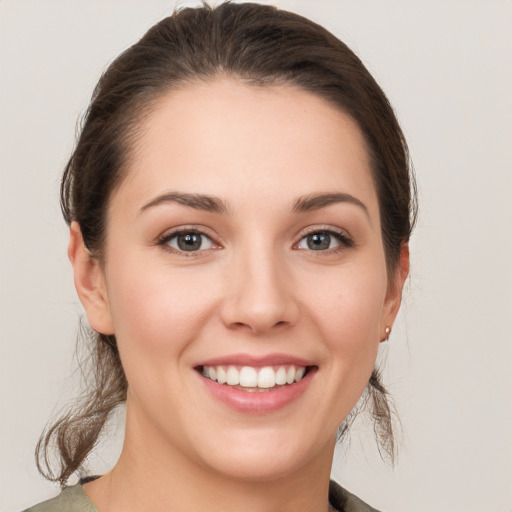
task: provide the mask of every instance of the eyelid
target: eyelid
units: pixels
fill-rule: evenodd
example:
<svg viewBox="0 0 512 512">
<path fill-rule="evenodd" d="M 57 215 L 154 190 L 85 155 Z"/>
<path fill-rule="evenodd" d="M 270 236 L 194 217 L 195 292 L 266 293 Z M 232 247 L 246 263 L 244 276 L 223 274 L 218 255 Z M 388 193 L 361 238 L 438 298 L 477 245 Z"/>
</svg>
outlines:
<svg viewBox="0 0 512 512">
<path fill-rule="evenodd" d="M 169 252 L 187 257 L 197 257 L 208 251 L 221 249 L 222 245 L 215 240 L 217 238 L 208 233 L 209 229 L 191 225 L 189 226 L 182 226 L 173 228 L 158 237 L 155 243 Z M 340 252 L 348 248 L 354 247 L 355 243 L 350 235 L 346 230 L 336 227 L 324 225 L 318 225 L 306 228 L 299 236 L 297 241 L 293 245 L 293 249 L 304 251 L 309 249 L 298 249 L 297 246 L 303 239 L 310 235 L 317 233 L 326 233 L 334 236 L 339 241 L 339 246 L 329 249 L 318 251 L 309 250 L 309 252 L 328 253 Z M 187 233 L 194 233 L 208 238 L 214 246 L 206 249 L 200 249 L 196 251 L 184 251 L 170 246 L 168 242 L 175 237 Z"/>
<path fill-rule="evenodd" d="M 207 233 L 205 228 L 200 228 L 196 226 L 180 226 L 165 232 L 157 238 L 156 245 L 160 246 L 169 252 L 175 254 L 186 257 L 197 257 L 203 255 L 203 253 L 213 250 L 218 250 L 222 247 L 211 234 Z M 184 251 L 169 245 L 169 241 L 181 234 L 188 234 L 190 233 L 197 234 L 206 237 L 214 246 L 206 249 L 200 249 L 196 251 Z"/>
<path fill-rule="evenodd" d="M 340 247 L 333 248 L 322 251 L 315 251 L 319 253 L 328 253 L 340 251 L 349 248 L 354 247 L 355 243 L 351 235 L 346 230 L 332 226 L 320 225 L 318 226 L 313 226 L 306 228 L 306 230 L 300 234 L 298 241 L 294 244 L 294 248 L 305 238 L 310 235 L 317 233 L 326 233 L 335 236 L 340 243 Z M 297 249 L 300 250 L 308 250 L 306 249 Z"/>
</svg>

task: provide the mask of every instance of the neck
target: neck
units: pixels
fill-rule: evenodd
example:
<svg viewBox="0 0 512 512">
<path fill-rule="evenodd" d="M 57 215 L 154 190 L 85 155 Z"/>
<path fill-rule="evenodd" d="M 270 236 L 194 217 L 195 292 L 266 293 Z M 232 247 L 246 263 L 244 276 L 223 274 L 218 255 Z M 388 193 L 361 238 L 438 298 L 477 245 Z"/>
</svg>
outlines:
<svg viewBox="0 0 512 512">
<path fill-rule="evenodd" d="M 293 471 L 268 478 L 242 478 L 221 474 L 192 460 L 179 451 L 167 446 L 158 439 L 158 433 L 141 437 L 127 426 L 125 442 L 119 461 L 112 471 L 99 479 L 84 485 L 85 490 L 100 512 L 132 512 L 149 509 L 155 512 L 166 512 L 171 509 L 177 512 L 191 512 L 207 510 L 211 512 L 238 512 L 242 510 L 249 512 L 294 512 L 298 510 L 307 510 L 313 512 L 325 512 L 329 510 L 328 491 L 334 442 L 326 447 L 322 455 Z"/>
</svg>

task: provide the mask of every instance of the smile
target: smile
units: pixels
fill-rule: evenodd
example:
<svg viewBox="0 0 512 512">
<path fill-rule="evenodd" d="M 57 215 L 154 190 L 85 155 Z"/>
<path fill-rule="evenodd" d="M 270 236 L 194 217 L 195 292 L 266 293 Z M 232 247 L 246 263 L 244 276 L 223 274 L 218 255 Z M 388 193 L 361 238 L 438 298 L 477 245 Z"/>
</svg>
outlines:
<svg viewBox="0 0 512 512">
<path fill-rule="evenodd" d="M 250 392 L 267 391 L 289 385 L 301 381 L 307 372 L 307 367 L 303 366 L 288 365 L 256 367 L 250 366 L 240 366 L 230 365 L 226 366 L 220 365 L 210 366 L 204 365 L 201 370 L 202 375 L 206 378 L 218 383 L 234 387 L 238 389 Z"/>
<path fill-rule="evenodd" d="M 273 413 L 291 406 L 303 396 L 317 373 L 318 367 L 311 362 L 291 357 L 277 355 L 261 358 L 256 358 L 248 356 L 235 356 L 206 361 L 194 368 L 202 382 L 207 393 L 217 401 L 238 413 L 257 415 Z"/>
</svg>

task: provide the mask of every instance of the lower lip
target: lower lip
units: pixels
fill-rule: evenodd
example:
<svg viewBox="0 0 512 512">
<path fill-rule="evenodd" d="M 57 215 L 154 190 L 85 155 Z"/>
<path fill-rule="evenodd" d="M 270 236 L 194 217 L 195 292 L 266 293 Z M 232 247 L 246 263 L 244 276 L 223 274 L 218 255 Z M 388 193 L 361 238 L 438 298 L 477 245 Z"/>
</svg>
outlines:
<svg viewBox="0 0 512 512">
<path fill-rule="evenodd" d="M 239 412 L 254 414 L 259 414 L 270 413 L 286 407 L 301 396 L 302 396 L 311 382 L 317 368 L 310 368 L 306 375 L 298 382 L 262 392 L 256 391 L 251 392 L 241 390 L 225 384 L 220 384 L 217 382 L 199 375 L 207 389 L 216 399 L 233 409 Z"/>
</svg>

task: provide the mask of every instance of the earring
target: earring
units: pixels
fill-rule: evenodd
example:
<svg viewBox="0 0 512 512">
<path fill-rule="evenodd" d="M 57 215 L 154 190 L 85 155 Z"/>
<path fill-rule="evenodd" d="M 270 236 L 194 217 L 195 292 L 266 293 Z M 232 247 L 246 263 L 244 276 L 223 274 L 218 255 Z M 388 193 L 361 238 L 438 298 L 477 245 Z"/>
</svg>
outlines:
<svg viewBox="0 0 512 512">
<path fill-rule="evenodd" d="M 384 339 L 381 340 L 381 342 L 385 342 L 389 340 L 389 337 L 391 332 L 391 328 L 390 326 L 386 326 L 385 331 L 385 335 Z"/>
</svg>

